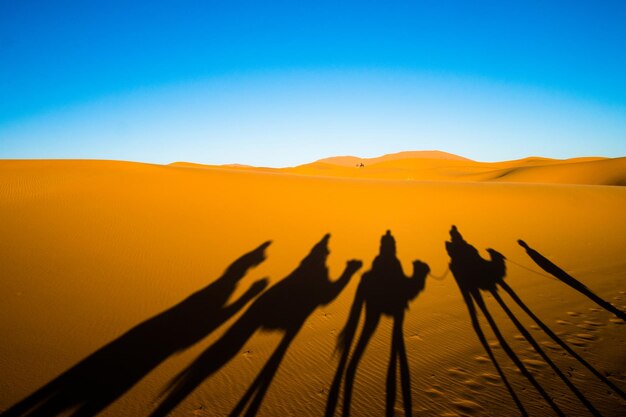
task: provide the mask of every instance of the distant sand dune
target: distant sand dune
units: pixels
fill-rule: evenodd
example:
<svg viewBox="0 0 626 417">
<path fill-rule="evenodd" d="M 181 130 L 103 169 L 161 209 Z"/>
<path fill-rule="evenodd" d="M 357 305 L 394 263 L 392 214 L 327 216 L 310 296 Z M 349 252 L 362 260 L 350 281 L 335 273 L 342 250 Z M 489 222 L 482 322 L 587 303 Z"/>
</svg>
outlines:
<svg viewBox="0 0 626 417">
<path fill-rule="evenodd" d="M 546 183 L 592 185 L 608 185 L 621 186 L 626 185 L 626 157 L 616 158 L 585 157 L 560 160 L 536 157 L 531 157 L 518 160 L 491 163 L 474 161 L 458 156 L 438 151 L 415 151 L 397 153 L 375 158 L 360 158 L 351 156 L 333 157 L 290 168 L 263 168 L 234 164 L 218 166 L 211 166 L 182 162 L 173 163 L 172 166 L 195 168 L 210 168 L 237 169 L 246 171 L 288 173 L 303 175 L 353 178 L 422 181 L 444 181 L 485 182 L 490 181 L 528 183 Z"/>
<path fill-rule="evenodd" d="M 351 156 L 342 156 L 326 158 L 322 159 L 317 162 L 341 166 L 353 167 L 358 163 L 362 163 L 370 165 L 388 161 L 393 161 L 405 159 L 432 159 L 454 161 L 471 161 L 468 159 L 463 157 L 440 151 L 407 151 L 398 153 L 388 154 L 380 157 L 370 158 L 362 158 Z"/>
<path fill-rule="evenodd" d="M 512 182 L 535 182 L 573 184 L 606 185 L 626 186 L 626 158 L 617 158 L 615 159 L 585 160 L 568 161 L 546 165 L 522 166 L 509 168 L 494 172 L 494 176 L 488 179 L 489 180 Z"/>
<path fill-rule="evenodd" d="M 542 158 L 529 158 L 513 161 L 493 163 L 482 163 L 460 158 L 435 157 L 425 156 L 416 157 L 409 153 L 394 154 L 394 158 L 376 158 L 364 163 L 364 168 L 357 168 L 357 162 L 345 165 L 343 158 L 336 168 L 332 158 L 285 170 L 291 172 L 308 175 L 318 175 L 360 178 L 372 178 L 426 181 L 486 181 L 575 184 L 604 185 L 626 185 L 626 158 L 576 158 L 568 160 L 554 160 Z"/>
</svg>

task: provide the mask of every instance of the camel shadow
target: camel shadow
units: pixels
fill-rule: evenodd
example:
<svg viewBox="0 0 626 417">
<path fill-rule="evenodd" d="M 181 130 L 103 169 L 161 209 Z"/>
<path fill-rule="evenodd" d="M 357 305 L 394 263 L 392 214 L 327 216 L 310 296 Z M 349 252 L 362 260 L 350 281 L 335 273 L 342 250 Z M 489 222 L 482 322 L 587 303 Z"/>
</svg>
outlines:
<svg viewBox="0 0 626 417">
<path fill-rule="evenodd" d="M 469 312 L 472 325 L 479 339 L 515 403 L 522 415 L 526 416 L 528 413 L 513 388 L 496 359 L 478 320 L 476 305 L 481 310 L 503 350 L 517 367 L 522 375 L 529 381 L 557 415 L 564 416 L 563 412 L 520 359 L 505 339 L 488 309 L 480 291 L 486 291 L 490 293 L 521 334 L 546 363 L 592 415 L 601 415 L 598 411 L 571 381 L 548 356 L 535 339 L 509 308 L 498 292 L 498 288 L 504 289 L 511 297 L 539 326 L 544 332 L 555 340 L 560 346 L 577 359 L 603 381 L 620 393 L 619 389 L 579 356 L 542 322 L 531 311 L 504 280 L 506 273 L 505 256 L 492 249 L 487 249 L 491 260 L 486 260 L 481 257 L 475 247 L 466 242 L 456 227 L 452 226 L 450 233 L 451 239 L 446 244 L 446 249 L 451 259 L 450 269 L 458 285 Z"/>
<path fill-rule="evenodd" d="M 330 417 L 334 415 L 338 402 L 341 384 L 345 369 L 344 391 L 342 415 L 349 416 L 354 382 L 358 365 L 372 336 L 376 330 L 382 315 L 393 317 L 393 327 L 391 345 L 391 355 L 387 371 L 386 388 L 386 416 L 393 416 L 396 399 L 396 372 L 399 364 L 404 409 L 406 416 L 412 416 L 411 388 L 409 367 L 404 340 L 403 329 L 404 315 L 410 302 L 424 289 L 426 276 L 429 271 L 429 266 L 420 261 L 413 261 L 414 272 L 410 279 L 405 276 L 396 254 L 395 240 L 389 230 L 381 239 L 380 252 L 373 262 L 371 269 L 364 273 L 357 289 L 354 301 L 350 311 L 348 321 L 339 336 L 338 347 L 340 354 L 339 364 L 330 389 L 325 414 Z M 365 311 L 365 319 L 360 336 L 349 362 L 349 354 L 363 308 Z"/>
<path fill-rule="evenodd" d="M 335 281 L 330 281 L 326 261 L 329 254 L 328 242 L 331 235 L 327 234 L 312 249 L 291 274 L 270 288 L 252 303 L 244 313 L 224 334 L 221 338 L 203 352 L 185 369 L 172 380 L 164 392 L 165 397 L 151 415 L 156 416 L 165 416 L 173 410 L 206 379 L 218 371 L 237 355 L 247 341 L 259 330 L 275 330 L 283 332 L 283 338 L 256 378 L 232 411 L 231 416 L 241 415 L 254 416 L 259 410 L 264 397 L 283 358 L 292 342 L 307 319 L 319 306 L 328 304 L 334 300 L 348 283 L 353 274 L 362 266 L 360 261 L 352 260 L 348 262 L 340 278 Z"/>
<path fill-rule="evenodd" d="M 619 318 L 626 321 L 626 313 L 620 310 L 607 301 L 595 294 L 585 285 L 564 271 L 540 253 L 528 245 L 522 239 L 518 240 L 518 244 L 525 249 L 527 254 L 539 267 L 559 280 L 587 297 L 601 307 L 612 313 Z"/>
<path fill-rule="evenodd" d="M 249 270 L 265 260 L 265 250 L 271 242 L 265 242 L 254 250 L 242 256 L 231 264 L 222 276 L 173 307 L 137 325 L 119 337 L 96 351 L 35 392 L 5 411 L 2 417 L 25 416 L 53 416 L 72 411 L 72 416 L 95 416 L 120 397 L 152 370 L 175 353 L 185 350 L 208 335 L 240 310 L 267 287 L 266 279 L 257 281 L 238 299 L 230 304 L 226 304 L 239 282 Z"/>
</svg>

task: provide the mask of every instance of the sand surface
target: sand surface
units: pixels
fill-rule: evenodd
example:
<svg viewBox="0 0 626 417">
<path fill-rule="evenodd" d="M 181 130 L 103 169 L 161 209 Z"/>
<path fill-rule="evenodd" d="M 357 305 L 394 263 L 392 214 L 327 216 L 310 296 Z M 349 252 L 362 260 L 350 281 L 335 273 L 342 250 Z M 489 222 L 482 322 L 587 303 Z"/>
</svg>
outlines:
<svg viewBox="0 0 626 417">
<path fill-rule="evenodd" d="M 595 415 L 618 416 L 626 415 L 626 326 L 601 301 L 626 311 L 626 187 L 626 159 L 590 158 L 560 161 L 539 158 L 488 164 L 440 154 L 409 154 L 356 164 L 355 159 L 338 158 L 287 169 L 263 169 L 239 166 L 214 167 L 180 163 L 166 166 L 112 161 L 0 161 L 0 410 L 6 415 L 71 415 L 142 416 L 166 414 L 181 416 L 322 416 L 333 409 L 338 417 L 346 407 L 346 379 L 353 387 L 349 403 L 352 416 L 404 415 L 410 401 L 412 415 Z M 340 377 L 337 403 L 328 400 L 341 357 L 337 342 L 358 294 L 363 287 L 369 319 L 380 318 L 358 363 L 352 360 L 367 317 L 363 309 L 346 356 L 347 373 Z M 424 283 L 416 293 L 359 284 L 381 276 L 389 282 Z M 396 254 L 387 252 L 373 265 L 387 229 L 395 240 Z M 432 273 L 426 276 L 419 263 L 414 275 L 413 260 L 425 262 Z M 393 359 L 396 379 L 387 376 Z M 517 243 L 522 238 L 531 250 L 527 251 Z M 381 246 L 391 248 L 389 236 Z"/>
</svg>

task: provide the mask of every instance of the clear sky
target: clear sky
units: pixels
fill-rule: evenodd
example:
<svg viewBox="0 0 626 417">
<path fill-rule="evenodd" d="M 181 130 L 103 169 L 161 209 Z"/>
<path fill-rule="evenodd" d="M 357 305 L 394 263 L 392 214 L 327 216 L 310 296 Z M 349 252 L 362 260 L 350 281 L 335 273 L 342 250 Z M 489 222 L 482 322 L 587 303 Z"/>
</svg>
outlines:
<svg viewBox="0 0 626 417">
<path fill-rule="evenodd" d="M 116 159 L 163 163 L 182 160 L 204 163 L 242 163 L 283 167 L 333 155 L 373 156 L 397 151 L 439 149 L 479 160 L 503 160 L 535 155 L 560 158 L 595 155 L 626 156 L 626 2 L 622 1 L 366 1 L 122 1 L 0 0 L 0 158 L 81 158 Z"/>
</svg>

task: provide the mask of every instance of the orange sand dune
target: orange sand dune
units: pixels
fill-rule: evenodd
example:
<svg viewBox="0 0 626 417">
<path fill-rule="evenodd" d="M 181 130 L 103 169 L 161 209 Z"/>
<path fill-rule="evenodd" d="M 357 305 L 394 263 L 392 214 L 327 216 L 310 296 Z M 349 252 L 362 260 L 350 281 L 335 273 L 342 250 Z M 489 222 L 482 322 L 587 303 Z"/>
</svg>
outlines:
<svg viewBox="0 0 626 417">
<path fill-rule="evenodd" d="M 410 408 L 415 415 L 589 415 L 622 416 L 626 411 L 626 328 L 619 316 L 625 309 L 626 188 L 596 184 L 624 185 L 625 158 L 569 161 L 527 160 L 487 164 L 457 159 L 402 158 L 379 161 L 360 168 L 322 163 L 287 169 L 161 165 L 105 161 L 0 161 L 0 341 L 0 410 L 6 415 L 95 415 L 116 416 L 197 415 L 319 416 L 338 415 L 349 406 L 352 416 L 402 415 Z"/>
<path fill-rule="evenodd" d="M 398 153 L 388 154 L 380 157 L 370 158 L 362 158 L 351 156 L 344 156 L 325 158 L 316 162 L 332 164 L 333 165 L 352 167 L 360 163 L 371 165 L 382 162 L 406 159 L 433 159 L 455 161 L 470 161 L 469 159 L 452 154 L 440 151 L 407 151 Z"/>
<path fill-rule="evenodd" d="M 377 158 L 360 158 L 351 156 L 327 158 L 311 163 L 289 168 L 263 168 L 234 164 L 218 166 L 211 166 L 182 162 L 173 163 L 172 166 L 195 168 L 212 168 L 235 169 L 244 171 L 290 173 L 302 175 L 352 178 L 420 181 L 450 181 L 473 182 L 489 181 L 527 183 L 585 184 L 592 185 L 626 185 L 626 157 L 616 158 L 585 157 L 562 160 L 534 157 L 502 162 L 489 163 L 473 161 L 465 158 L 439 151 L 413 151 L 387 155 Z"/>
<path fill-rule="evenodd" d="M 486 163 L 450 158 L 413 157 L 408 155 L 404 158 L 398 154 L 398 158 L 364 163 L 365 167 L 358 167 L 354 164 L 333 164 L 332 159 L 324 160 L 285 170 L 289 172 L 310 175 L 336 176 L 358 178 L 370 178 L 424 181 L 491 181 L 537 183 L 585 184 L 606 185 L 626 185 L 626 158 L 576 158 L 568 160 L 553 160 L 541 158 L 528 158 L 520 160 L 494 163 Z"/>
</svg>

